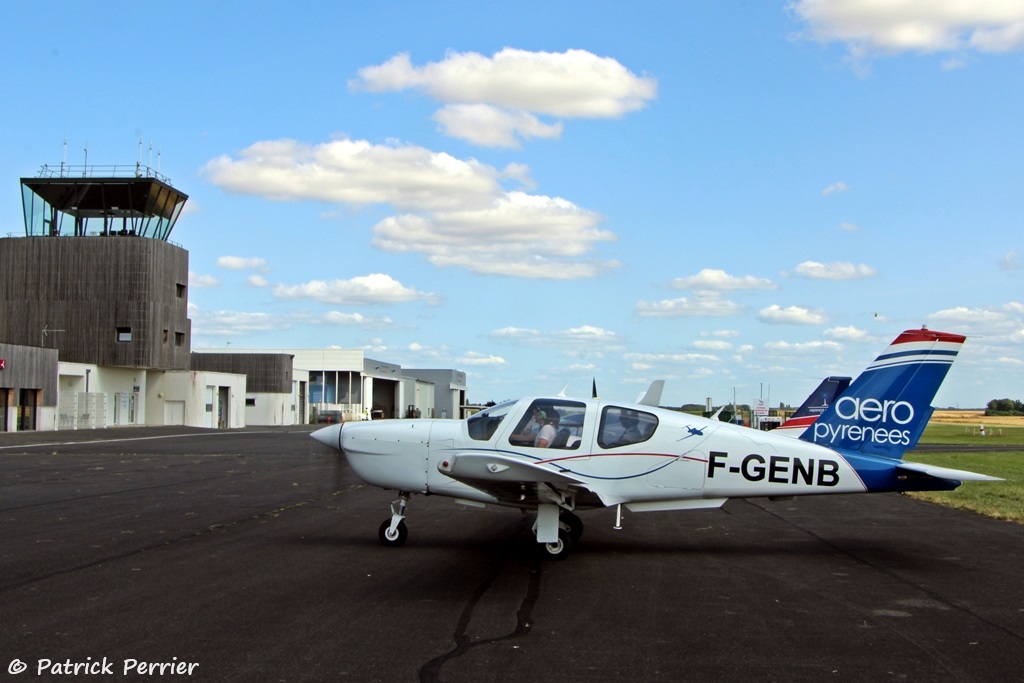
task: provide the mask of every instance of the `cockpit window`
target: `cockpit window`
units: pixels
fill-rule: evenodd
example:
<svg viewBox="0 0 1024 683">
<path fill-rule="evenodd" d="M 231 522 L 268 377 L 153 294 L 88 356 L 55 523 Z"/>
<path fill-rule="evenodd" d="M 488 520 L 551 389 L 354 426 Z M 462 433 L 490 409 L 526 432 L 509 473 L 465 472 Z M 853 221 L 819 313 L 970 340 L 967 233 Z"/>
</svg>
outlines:
<svg viewBox="0 0 1024 683">
<path fill-rule="evenodd" d="M 603 448 L 611 448 L 636 444 L 650 439 L 658 425 L 658 417 L 652 413 L 611 406 L 602 410 L 601 423 L 598 436 L 598 443 Z"/>
<path fill-rule="evenodd" d="M 553 448 L 574 450 L 580 448 L 586 408 L 584 403 L 544 399 L 534 401 L 509 438 L 510 445 L 521 447 L 525 446 L 543 448 Z"/>
<path fill-rule="evenodd" d="M 469 435 L 473 440 L 486 441 L 490 440 L 508 412 L 516 402 L 509 401 L 488 408 L 472 416 L 467 419 Z"/>
</svg>

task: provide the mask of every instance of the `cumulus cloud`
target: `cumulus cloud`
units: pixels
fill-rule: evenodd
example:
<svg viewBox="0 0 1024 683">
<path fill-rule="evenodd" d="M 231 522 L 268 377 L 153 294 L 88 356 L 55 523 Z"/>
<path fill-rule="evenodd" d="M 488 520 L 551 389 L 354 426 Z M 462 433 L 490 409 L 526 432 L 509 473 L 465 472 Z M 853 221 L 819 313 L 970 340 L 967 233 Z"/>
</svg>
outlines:
<svg viewBox="0 0 1024 683">
<path fill-rule="evenodd" d="M 504 358 L 499 356 L 483 354 L 475 352 L 467 352 L 456 360 L 456 365 L 463 366 L 504 366 L 509 364 Z"/>
<path fill-rule="evenodd" d="M 1017 250 L 1011 250 L 1002 256 L 998 263 L 1000 269 L 1005 270 L 1018 270 L 1023 267 L 1019 260 Z"/>
<path fill-rule="evenodd" d="M 642 300 L 638 302 L 635 308 L 636 314 L 643 317 L 723 317 L 741 314 L 745 309 L 741 305 L 720 296 L 695 296 L 690 298 L 683 297 L 650 302 Z"/>
<path fill-rule="evenodd" d="M 379 65 L 362 68 L 349 84 L 352 89 L 376 92 L 394 92 L 409 89 L 419 90 L 438 101 L 448 103 L 485 103 L 510 110 L 528 111 L 564 117 L 600 118 L 615 117 L 640 109 L 656 96 L 657 81 L 650 77 L 638 77 L 612 58 L 600 57 L 584 50 L 568 50 L 562 53 L 536 52 L 506 48 L 489 57 L 473 52 L 447 54 L 444 60 L 419 67 L 413 65 L 407 52 L 399 54 Z"/>
<path fill-rule="evenodd" d="M 600 261 L 584 258 L 597 242 L 615 241 L 615 234 L 597 227 L 599 216 L 563 199 L 512 192 L 498 198 L 489 207 L 437 212 L 429 216 L 410 214 L 388 217 L 373 228 L 373 245 L 390 252 L 416 252 L 425 254 L 430 262 L 440 267 L 457 266 L 481 273 L 547 279 L 575 279 L 593 276 L 618 266 L 616 261 Z"/>
<path fill-rule="evenodd" d="M 777 285 L 768 279 L 751 276 L 732 276 L 723 270 L 707 268 L 692 276 L 673 279 L 669 286 L 675 289 L 682 289 L 700 291 L 713 291 L 720 292 L 742 290 L 765 290 L 778 289 Z"/>
<path fill-rule="evenodd" d="M 492 331 L 489 336 L 492 340 L 509 343 L 521 346 L 557 348 L 571 355 L 578 355 L 582 352 L 593 354 L 624 350 L 621 338 L 615 332 L 596 326 L 584 325 L 584 326 L 552 331 L 543 331 L 529 328 L 507 327 Z"/>
<path fill-rule="evenodd" d="M 294 320 L 289 316 L 282 316 L 259 312 L 248 312 L 223 310 L 206 312 L 197 308 L 190 308 L 190 313 L 193 337 L 212 336 L 235 336 L 272 331 L 291 328 Z"/>
<path fill-rule="evenodd" d="M 859 342 L 868 340 L 869 336 L 867 332 L 854 326 L 841 326 L 827 329 L 823 333 L 824 336 L 839 340 Z"/>
<path fill-rule="evenodd" d="M 797 306 L 781 307 L 776 304 L 760 310 L 757 316 L 760 321 L 772 324 L 798 324 L 803 325 L 822 324 L 828 321 L 823 313 Z"/>
<path fill-rule="evenodd" d="M 834 193 L 839 192 L 844 192 L 848 190 L 848 186 L 843 182 L 841 181 L 828 186 L 821 191 L 821 196 L 828 196 Z"/>
<path fill-rule="evenodd" d="M 779 354 L 794 355 L 801 355 L 807 353 L 826 351 L 838 352 L 844 350 L 842 344 L 832 341 L 789 342 L 785 341 L 777 341 L 775 342 L 766 342 L 765 348 L 771 351 Z"/>
<path fill-rule="evenodd" d="M 322 315 L 320 319 L 325 324 L 344 326 L 355 326 L 373 329 L 388 328 L 392 328 L 396 326 L 393 320 L 386 316 L 377 317 L 375 316 L 367 316 L 357 312 L 347 313 L 336 311 L 331 311 Z"/>
<path fill-rule="evenodd" d="M 231 270 L 264 270 L 266 266 L 266 262 L 264 258 L 256 257 L 223 256 L 218 258 L 216 263 L 220 267 Z"/>
<path fill-rule="evenodd" d="M 797 0 L 788 6 L 791 12 L 808 26 L 801 37 L 824 43 L 841 42 L 848 46 L 853 61 L 874 54 L 959 52 L 974 51 L 990 54 L 1024 49 L 1024 3 L 1010 0 L 966 3 L 962 0 L 906 0 L 902 2 L 879 2 L 875 0 Z"/>
<path fill-rule="evenodd" d="M 188 283 L 190 287 L 197 288 L 208 288 L 220 286 L 221 283 L 219 279 L 211 275 L 204 275 L 189 271 L 188 274 Z"/>
<path fill-rule="evenodd" d="M 373 245 L 386 251 L 422 253 L 433 265 L 461 267 L 476 273 L 543 279 L 571 279 L 592 277 L 618 267 L 617 261 L 597 258 L 593 253 L 599 243 L 615 241 L 615 234 L 598 226 L 603 217 L 562 198 L 503 189 L 501 181 L 528 182 L 527 169 L 520 163 L 499 170 L 473 160 L 463 160 L 415 146 L 380 145 L 346 139 L 310 146 L 287 140 L 255 143 L 234 158 L 223 156 L 208 162 L 204 173 L 225 191 L 252 194 L 275 200 L 308 200 L 360 206 L 371 204 L 389 205 L 401 213 L 383 219 L 373 229 Z"/>
<path fill-rule="evenodd" d="M 273 290 L 274 296 L 284 299 L 297 299 L 306 298 L 332 304 L 355 305 L 380 305 L 413 302 L 422 302 L 430 304 L 438 304 L 440 300 L 437 294 L 421 292 L 403 285 L 388 275 L 378 273 L 344 280 L 338 279 L 331 281 L 316 280 L 296 285 L 277 284 Z"/>
<path fill-rule="evenodd" d="M 726 351 L 733 348 L 733 344 L 729 342 L 718 340 L 697 340 L 693 342 L 694 349 L 695 348 L 708 351 Z"/>
<path fill-rule="evenodd" d="M 450 136 L 461 138 L 478 145 L 487 147 L 520 148 L 520 140 L 535 138 L 555 139 L 561 136 L 563 127 L 561 123 L 555 124 L 545 124 L 530 112 L 505 110 L 491 105 L 478 103 L 449 105 L 437 111 L 432 118 L 439 124 L 442 132 Z"/>
<path fill-rule="evenodd" d="M 876 269 L 864 264 L 854 264 L 847 262 L 822 263 L 814 261 L 806 261 L 799 264 L 794 270 L 794 275 L 811 279 L 830 280 L 846 280 L 870 278 L 877 275 Z"/>
</svg>

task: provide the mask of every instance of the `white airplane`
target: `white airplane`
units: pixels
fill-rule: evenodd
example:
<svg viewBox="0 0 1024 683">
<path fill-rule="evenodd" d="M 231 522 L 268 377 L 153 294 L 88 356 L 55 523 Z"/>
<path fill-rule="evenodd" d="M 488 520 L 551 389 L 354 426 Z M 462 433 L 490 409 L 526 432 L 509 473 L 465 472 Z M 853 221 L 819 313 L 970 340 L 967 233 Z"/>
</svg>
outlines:
<svg viewBox="0 0 1024 683">
<path fill-rule="evenodd" d="M 902 461 L 902 454 L 916 444 L 932 412 L 930 403 L 966 337 L 923 329 L 903 332 L 797 439 L 655 407 L 647 396 L 635 405 L 593 398 L 533 397 L 502 403 L 461 421 L 426 419 L 355 422 L 328 426 L 313 433 L 313 438 L 344 453 L 354 472 L 368 483 L 399 492 L 377 534 L 385 546 L 401 546 L 407 541 L 406 511 L 412 494 L 442 495 L 471 506 L 500 505 L 535 513 L 534 533 L 545 557 L 563 559 L 584 532 L 579 511 L 622 505 L 633 512 L 718 508 L 731 498 L 763 497 L 774 498 L 824 494 L 952 490 L 966 480 L 999 481 L 987 475 Z"/>
</svg>

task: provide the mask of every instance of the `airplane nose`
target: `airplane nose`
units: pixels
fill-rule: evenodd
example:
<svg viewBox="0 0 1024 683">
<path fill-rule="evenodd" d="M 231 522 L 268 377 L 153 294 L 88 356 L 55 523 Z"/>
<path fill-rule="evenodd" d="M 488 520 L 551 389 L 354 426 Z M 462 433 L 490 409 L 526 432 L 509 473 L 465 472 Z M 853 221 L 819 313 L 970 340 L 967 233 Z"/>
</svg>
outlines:
<svg viewBox="0 0 1024 683">
<path fill-rule="evenodd" d="M 323 444 L 341 451 L 340 438 L 343 423 L 336 423 L 320 429 L 312 433 L 311 437 Z"/>
</svg>

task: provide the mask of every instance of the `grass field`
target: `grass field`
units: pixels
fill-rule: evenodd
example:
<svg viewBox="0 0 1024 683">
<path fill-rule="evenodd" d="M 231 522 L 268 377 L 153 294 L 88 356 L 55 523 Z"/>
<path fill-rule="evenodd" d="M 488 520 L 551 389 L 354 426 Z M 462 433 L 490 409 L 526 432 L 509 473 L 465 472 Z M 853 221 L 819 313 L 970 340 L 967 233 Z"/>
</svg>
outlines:
<svg viewBox="0 0 1024 683">
<path fill-rule="evenodd" d="M 1002 482 L 966 482 L 954 491 L 909 494 L 917 498 L 956 508 L 972 510 L 995 518 L 1024 523 L 1024 451 L 1002 451 L 964 452 L 911 452 L 904 456 L 907 460 L 981 473 L 1006 479 Z M 944 444 L 995 447 L 1024 447 L 1024 418 L 1005 418 L 1001 421 L 989 420 L 979 415 L 948 415 L 958 411 L 936 411 L 936 415 L 929 424 L 920 440 L 921 444 Z M 982 424 L 986 427 L 984 436 L 979 432 Z"/>
</svg>

